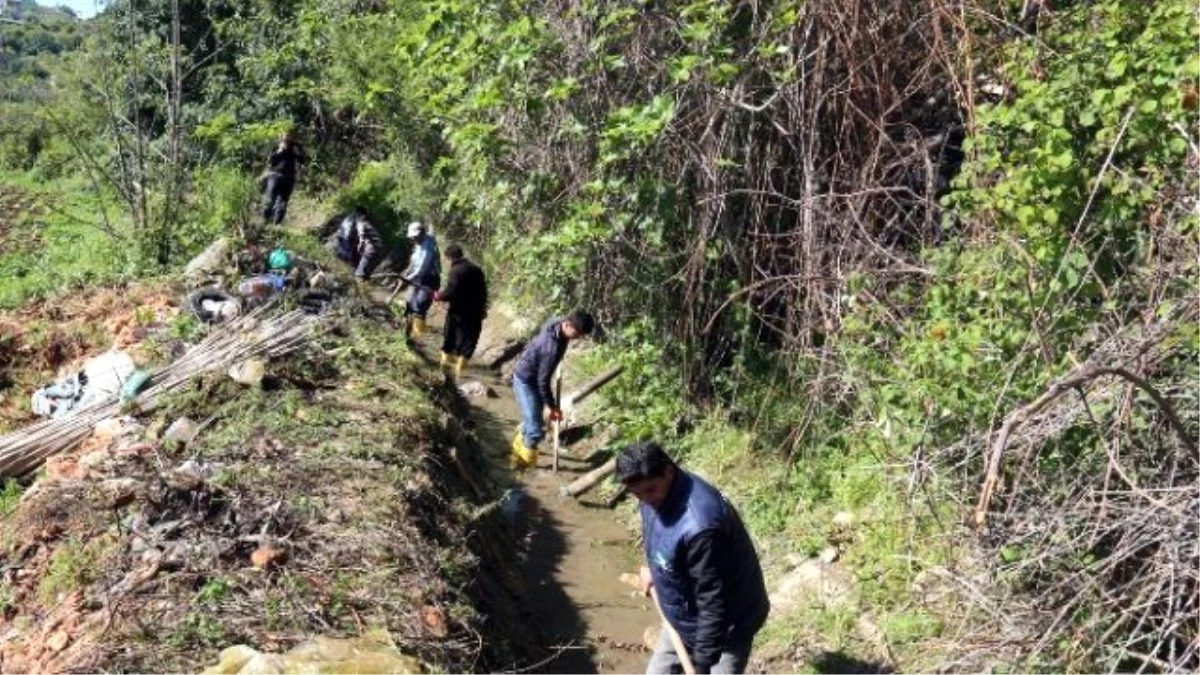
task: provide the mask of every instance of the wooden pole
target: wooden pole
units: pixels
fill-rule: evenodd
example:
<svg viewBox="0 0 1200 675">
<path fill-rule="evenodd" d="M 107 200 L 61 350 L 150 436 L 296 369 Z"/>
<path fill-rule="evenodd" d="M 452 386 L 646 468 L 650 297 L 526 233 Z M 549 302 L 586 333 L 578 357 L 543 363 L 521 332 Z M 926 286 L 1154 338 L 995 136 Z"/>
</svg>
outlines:
<svg viewBox="0 0 1200 675">
<path fill-rule="evenodd" d="M 577 404 L 600 388 L 614 379 L 623 372 L 624 366 L 618 365 L 602 373 L 567 395 L 564 402 L 569 401 L 571 406 Z"/>
<path fill-rule="evenodd" d="M 557 473 L 559 466 L 560 435 L 561 425 L 561 419 L 555 419 L 552 424 L 552 444 L 553 452 L 552 469 L 553 473 Z M 561 367 L 556 371 L 555 384 L 555 396 L 558 404 L 561 418 L 561 406 L 563 405 L 562 394 L 562 382 Z"/>
<path fill-rule="evenodd" d="M 655 587 L 650 586 L 650 595 L 653 600 L 662 620 L 663 629 L 667 631 L 678 658 L 684 670 L 687 675 L 695 675 L 696 671 L 686 647 L 678 633 L 671 625 L 664 615 Z"/>
<path fill-rule="evenodd" d="M 662 622 L 663 629 L 667 631 L 668 636 L 684 670 L 687 675 L 695 675 L 695 667 L 686 648 L 680 636 L 667 620 L 663 611 L 655 588 L 651 585 L 649 589 L 649 595 L 652 599 Z M 619 577 L 620 581 L 635 588 L 641 593 L 642 584 L 640 575 L 628 573 L 622 573 Z"/>
<path fill-rule="evenodd" d="M 616 466 L 616 458 L 614 457 L 601 466 L 587 473 L 568 485 L 560 488 L 560 496 L 576 497 L 593 488 L 605 478 L 615 472 Z"/>
</svg>

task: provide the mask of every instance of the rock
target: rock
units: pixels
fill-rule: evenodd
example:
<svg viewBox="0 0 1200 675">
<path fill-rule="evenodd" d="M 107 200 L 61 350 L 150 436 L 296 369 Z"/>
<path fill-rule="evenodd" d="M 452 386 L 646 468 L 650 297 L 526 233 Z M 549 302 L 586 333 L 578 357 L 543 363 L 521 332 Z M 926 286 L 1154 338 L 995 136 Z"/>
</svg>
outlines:
<svg viewBox="0 0 1200 675">
<path fill-rule="evenodd" d="M 79 466 L 78 459 L 72 456 L 57 456 L 48 458 L 46 462 L 46 468 L 47 476 L 52 480 L 82 480 L 84 477 L 84 470 Z"/>
<path fill-rule="evenodd" d="M 93 432 L 93 436 L 102 441 L 108 441 L 130 433 L 139 426 L 136 421 L 132 417 L 124 416 L 105 419 L 96 424 Z"/>
<path fill-rule="evenodd" d="M 832 521 L 833 525 L 841 527 L 848 527 L 854 524 L 854 516 L 852 512 L 846 511 L 840 511 L 833 517 Z"/>
<path fill-rule="evenodd" d="M 70 635 L 64 630 L 58 630 L 48 638 L 45 645 L 48 652 L 52 655 L 57 654 L 65 649 L 70 644 Z"/>
<path fill-rule="evenodd" d="M 831 546 L 825 548 L 819 555 L 820 560 L 827 565 L 834 563 L 839 557 L 839 552 L 837 548 Z"/>
<path fill-rule="evenodd" d="M 190 282 L 198 282 L 219 273 L 230 257 L 231 246 L 227 238 L 222 237 L 213 242 L 206 249 L 191 260 L 185 268 L 184 277 Z"/>
<path fill-rule="evenodd" d="M 192 460 L 188 460 L 171 471 L 165 477 L 167 484 L 174 489 L 184 491 L 196 491 L 203 487 L 207 481 L 215 474 L 215 468 L 211 465 Z"/>
<path fill-rule="evenodd" d="M 168 428 L 163 437 L 164 441 L 168 443 L 177 443 L 183 445 L 190 444 L 198 434 L 199 430 L 199 426 L 189 418 L 183 417 L 176 420 Z"/>
<path fill-rule="evenodd" d="M 643 643 L 647 650 L 653 652 L 656 648 L 661 638 L 661 632 L 662 628 L 661 624 L 653 624 L 646 627 L 643 633 Z"/>
<path fill-rule="evenodd" d="M 286 562 L 287 556 L 286 550 L 274 546 L 264 545 L 256 549 L 251 556 L 251 562 L 257 568 L 266 570 L 273 569 Z"/>
<path fill-rule="evenodd" d="M 781 579 L 775 591 L 770 598 L 772 609 L 782 614 L 795 608 L 817 606 L 835 606 L 844 604 L 850 601 L 852 588 L 838 568 L 824 563 L 819 559 L 809 559 L 787 574 Z"/>
<path fill-rule="evenodd" d="M 426 605 L 421 608 L 420 613 L 421 619 L 425 626 L 429 629 L 431 634 L 439 638 L 443 638 L 447 636 L 449 632 L 446 617 L 444 611 L 437 607 Z"/>
<path fill-rule="evenodd" d="M 251 359 L 234 365 L 228 371 L 229 376 L 236 381 L 242 384 L 250 386 L 257 386 L 261 383 L 265 375 L 265 362 L 259 359 Z"/>
<path fill-rule="evenodd" d="M 221 651 L 219 663 L 202 672 L 215 674 L 288 673 L 419 673 L 424 671 L 419 660 L 399 651 L 385 631 L 374 629 L 357 638 L 339 639 L 317 636 L 282 654 L 262 653 L 241 644 Z"/>
<path fill-rule="evenodd" d="M 103 481 L 96 486 L 94 494 L 96 505 L 102 508 L 119 509 L 132 503 L 136 500 L 140 485 L 139 481 L 129 478 L 114 478 Z"/>
<path fill-rule="evenodd" d="M 464 382 L 457 387 L 459 391 L 464 397 L 471 398 L 498 398 L 498 394 L 491 388 L 481 382 L 472 380 Z"/>
</svg>

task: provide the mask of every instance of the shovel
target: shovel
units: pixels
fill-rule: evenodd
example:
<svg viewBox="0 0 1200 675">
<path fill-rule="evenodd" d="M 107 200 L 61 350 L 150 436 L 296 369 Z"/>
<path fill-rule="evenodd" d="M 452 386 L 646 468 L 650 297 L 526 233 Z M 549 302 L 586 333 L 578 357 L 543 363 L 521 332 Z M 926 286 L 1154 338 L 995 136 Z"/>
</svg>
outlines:
<svg viewBox="0 0 1200 675">
<path fill-rule="evenodd" d="M 669 638 L 686 675 L 695 675 L 695 668 L 686 647 L 678 633 L 667 620 L 663 611 L 655 588 L 651 585 L 649 591 L 662 622 L 663 629 L 667 631 Z M 621 573 L 619 580 L 640 590 L 641 586 L 640 578 L 637 574 Z"/>
</svg>

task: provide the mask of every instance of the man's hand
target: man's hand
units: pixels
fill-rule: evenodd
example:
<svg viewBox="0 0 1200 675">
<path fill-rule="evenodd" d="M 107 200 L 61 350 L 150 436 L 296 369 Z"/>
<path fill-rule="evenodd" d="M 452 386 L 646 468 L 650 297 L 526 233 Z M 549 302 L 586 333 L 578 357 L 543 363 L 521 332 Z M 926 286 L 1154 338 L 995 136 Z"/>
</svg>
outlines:
<svg viewBox="0 0 1200 675">
<path fill-rule="evenodd" d="M 435 301 L 441 301 L 444 299 L 443 298 L 440 291 L 434 291 L 432 294 L 432 299 Z"/>
<path fill-rule="evenodd" d="M 560 422 L 563 418 L 563 414 L 561 409 L 557 408 L 550 408 L 548 417 L 551 422 Z"/>
<path fill-rule="evenodd" d="M 639 571 L 639 590 L 644 596 L 648 596 L 651 588 L 653 584 L 652 580 L 651 571 L 649 567 L 642 565 Z"/>
</svg>

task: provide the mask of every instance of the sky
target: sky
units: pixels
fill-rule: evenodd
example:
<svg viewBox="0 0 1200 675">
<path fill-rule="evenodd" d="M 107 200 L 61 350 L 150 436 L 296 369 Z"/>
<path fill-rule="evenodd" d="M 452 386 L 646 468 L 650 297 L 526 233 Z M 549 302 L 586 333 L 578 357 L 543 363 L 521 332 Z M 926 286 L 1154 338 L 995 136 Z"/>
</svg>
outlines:
<svg viewBox="0 0 1200 675">
<path fill-rule="evenodd" d="M 68 6 L 73 10 L 82 18 L 89 18 L 95 15 L 102 8 L 104 3 L 100 0 L 38 0 L 38 4 L 51 7 L 60 6 Z"/>
</svg>

